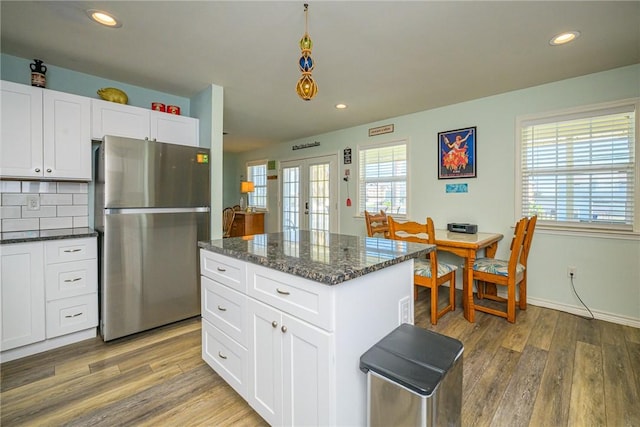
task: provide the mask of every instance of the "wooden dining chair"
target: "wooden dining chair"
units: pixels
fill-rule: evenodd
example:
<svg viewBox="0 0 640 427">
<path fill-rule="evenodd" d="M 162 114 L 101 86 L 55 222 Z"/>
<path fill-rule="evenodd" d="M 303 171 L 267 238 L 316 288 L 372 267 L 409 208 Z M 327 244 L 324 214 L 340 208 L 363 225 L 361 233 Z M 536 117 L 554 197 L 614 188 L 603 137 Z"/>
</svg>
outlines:
<svg viewBox="0 0 640 427">
<path fill-rule="evenodd" d="M 455 310 L 455 283 L 457 266 L 449 264 L 438 262 L 437 256 L 437 252 L 433 251 L 427 255 L 426 259 L 419 258 L 414 260 L 414 285 L 430 288 L 431 302 L 431 322 L 433 325 L 437 324 L 438 319 L 448 312 Z M 431 218 L 427 216 L 426 225 L 412 221 L 402 222 L 396 222 L 390 215 L 388 218 L 390 239 L 429 244 L 435 244 L 435 230 L 433 222 Z M 438 311 L 438 288 L 448 282 L 449 284 L 449 302 L 447 306 Z M 414 288 L 414 298 L 417 298 L 417 288 Z"/>
<path fill-rule="evenodd" d="M 365 210 L 364 211 L 368 237 L 376 237 L 375 235 L 379 233 L 383 235 L 384 238 L 389 238 L 389 227 L 386 213 L 380 209 L 380 213 L 372 214 Z"/>
<path fill-rule="evenodd" d="M 232 226 L 236 211 L 232 207 L 227 207 L 223 209 L 223 238 L 230 237 L 231 231 Z"/>
<path fill-rule="evenodd" d="M 530 218 L 521 218 L 516 225 L 510 249 L 511 253 L 508 260 L 503 260 L 491 258 L 477 258 L 473 267 L 473 278 L 477 283 L 478 299 L 489 299 L 500 302 L 506 302 L 506 311 L 488 307 L 474 303 L 474 309 L 480 311 L 506 318 L 511 323 L 515 323 L 516 315 L 516 302 L 521 310 L 526 310 L 527 278 L 527 260 L 537 220 L 537 215 Z M 490 283 L 507 287 L 507 298 L 485 292 L 486 283 Z M 518 300 L 516 300 L 516 285 L 518 289 Z"/>
</svg>

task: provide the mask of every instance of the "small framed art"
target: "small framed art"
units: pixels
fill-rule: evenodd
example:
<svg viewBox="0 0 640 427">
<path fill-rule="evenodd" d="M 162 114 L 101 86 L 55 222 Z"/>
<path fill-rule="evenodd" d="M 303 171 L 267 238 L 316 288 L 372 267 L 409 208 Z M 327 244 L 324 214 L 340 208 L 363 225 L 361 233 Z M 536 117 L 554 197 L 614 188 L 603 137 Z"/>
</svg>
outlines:
<svg viewBox="0 0 640 427">
<path fill-rule="evenodd" d="M 476 136 L 476 126 L 466 128 L 442 132 L 438 133 L 438 179 L 473 178 L 477 176 Z"/>
</svg>

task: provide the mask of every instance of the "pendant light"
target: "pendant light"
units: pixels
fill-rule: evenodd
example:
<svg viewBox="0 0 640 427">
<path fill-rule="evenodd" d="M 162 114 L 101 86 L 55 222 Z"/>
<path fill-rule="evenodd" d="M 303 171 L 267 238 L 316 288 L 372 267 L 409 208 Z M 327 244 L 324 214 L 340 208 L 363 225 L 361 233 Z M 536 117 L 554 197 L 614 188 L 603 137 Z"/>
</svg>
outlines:
<svg viewBox="0 0 640 427">
<path fill-rule="evenodd" d="M 296 86 L 296 91 L 301 98 L 306 101 L 311 100 L 316 94 L 318 89 L 316 84 L 312 77 L 312 72 L 314 65 L 311 55 L 313 44 L 308 32 L 308 4 L 304 4 L 305 20 L 305 32 L 300 42 L 301 56 L 299 60 L 299 67 L 302 74 Z"/>
</svg>

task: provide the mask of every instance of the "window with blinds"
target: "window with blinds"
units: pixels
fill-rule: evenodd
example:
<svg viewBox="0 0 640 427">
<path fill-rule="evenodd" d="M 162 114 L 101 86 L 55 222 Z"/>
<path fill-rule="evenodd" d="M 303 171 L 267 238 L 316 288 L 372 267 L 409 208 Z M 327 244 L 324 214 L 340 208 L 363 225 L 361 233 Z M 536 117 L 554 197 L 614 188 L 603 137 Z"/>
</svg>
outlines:
<svg viewBox="0 0 640 427">
<path fill-rule="evenodd" d="M 636 129 L 637 101 L 616 105 L 609 105 L 604 108 L 591 108 L 587 110 L 568 114 L 521 121 L 519 126 L 520 144 L 520 178 L 519 189 L 520 215 L 525 216 L 538 215 L 539 224 L 595 229 L 633 230 L 636 213 L 637 188 Z"/>
<path fill-rule="evenodd" d="M 365 210 L 372 212 L 384 211 L 388 214 L 406 215 L 407 211 L 407 145 L 406 141 L 369 146 L 360 148 L 358 153 L 359 165 L 359 188 L 358 201 L 360 214 L 364 214 Z"/>
<path fill-rule="evenodd" d="M 247 167 L 247 180 L 254 183 L 254 191 L 248 194 L 248 206 L 254 207 L 260 209 L 267 209 L 267 161 L 260 162 L 249 163 Z"/>
</svg>

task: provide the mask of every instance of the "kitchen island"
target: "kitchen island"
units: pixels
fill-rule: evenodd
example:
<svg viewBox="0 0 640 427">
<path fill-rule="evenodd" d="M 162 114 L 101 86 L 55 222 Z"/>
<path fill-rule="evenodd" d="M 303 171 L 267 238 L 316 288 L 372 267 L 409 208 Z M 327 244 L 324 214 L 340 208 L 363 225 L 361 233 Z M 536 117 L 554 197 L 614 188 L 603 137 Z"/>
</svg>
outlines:
<svg viewBox="0 0 640 427">
<path fill-rule="evenodd" d="M 202 358 L 226 381 L 271 425 L 366 425 L 366 377 L 359 369 L 359 358 L 364 352 L 401 323 L 413 323 L 413 259 L 434 250 L 435 246 L 391 240 L 306 231 L 293 231 L 200 242 L 202 309 Z"/>
</svg>

